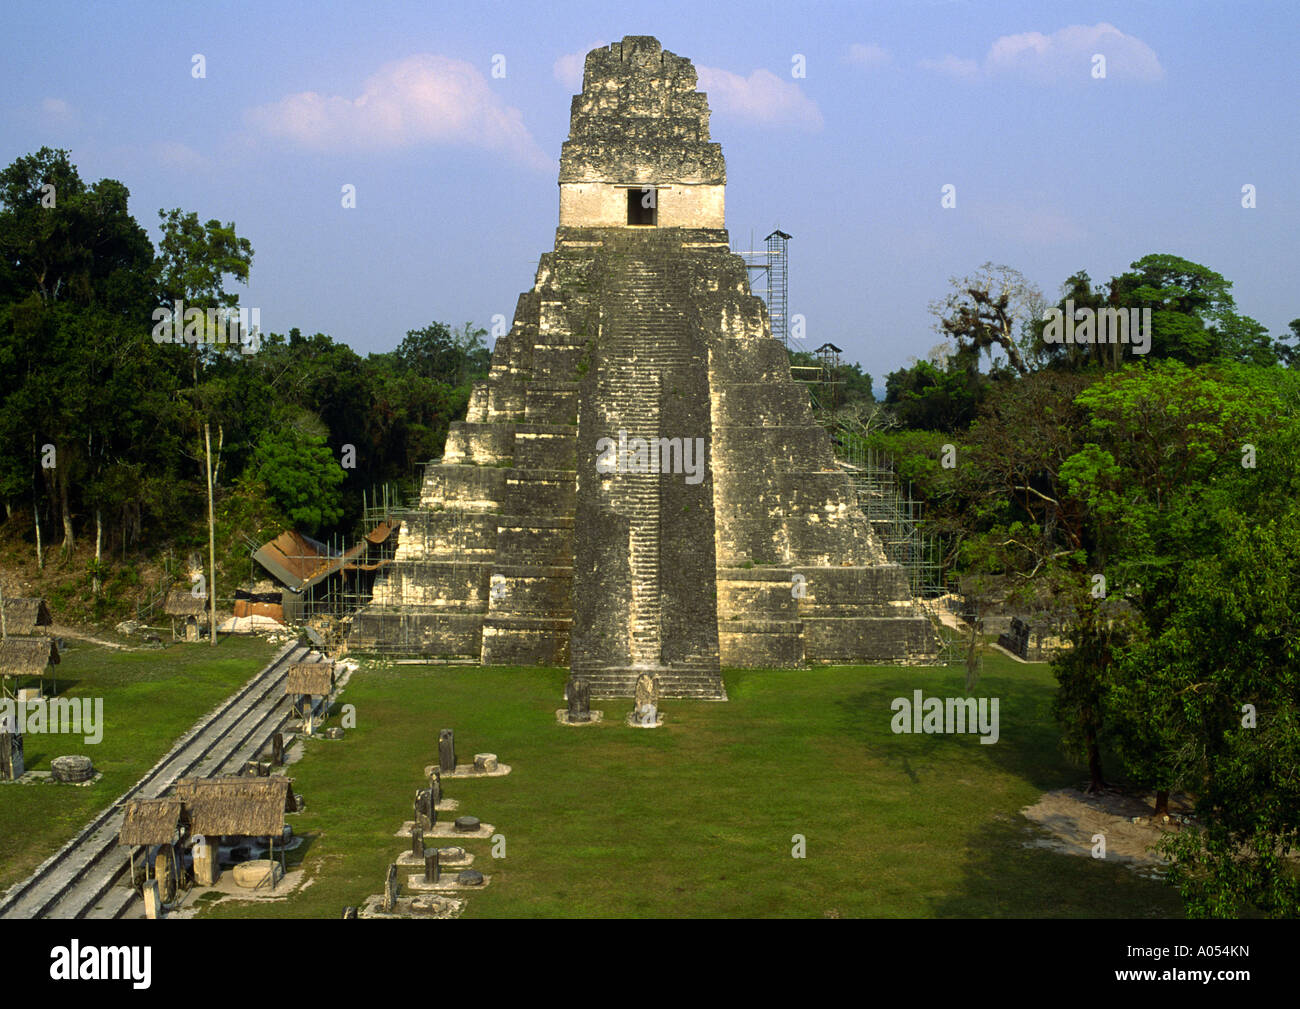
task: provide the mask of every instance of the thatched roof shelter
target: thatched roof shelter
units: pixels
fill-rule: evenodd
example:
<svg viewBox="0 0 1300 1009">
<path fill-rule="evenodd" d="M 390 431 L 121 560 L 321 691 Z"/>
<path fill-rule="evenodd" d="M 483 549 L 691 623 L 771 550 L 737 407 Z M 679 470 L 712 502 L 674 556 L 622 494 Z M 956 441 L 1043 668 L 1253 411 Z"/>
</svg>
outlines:
<svg viewBox="0 0 1300 1009">
<path fill-rule="evenodd" d="M 164 799 L 132 800 L 125 804 L 125 817 L 119 833 L 119 845 L 158 845 L 172 842 L 185 814 L 184 806 L 178 798 Z"/>
<path fill-rule="evenodd" d="M 43 637 L 25 638 L 9 637 L 0 642 L 0 676 L 43 676 L 47 667 L 60 662 L 57 646 L 53 639 Z"/>
<path fill-rule="evenodd" d="M 290 664 L 287 675 L 285 694 L 292 695 L 326 696 L 331 692 L 333 685 L 334 666 L 332 662 L 306 662 Z"/>
<path fill-rule="evenodd" d="M 225 777 L 180 779 L 175 786 L 174 798 L 184 803 L 190 818 L 191 833 L 208 837 L 224 835 L 279 837 L 282 833 L 285 813 L 290 793 L 291 779 L 279 775 L 266 777 Z"/>
<path fill-rule="evenodd" d="M 207 597 L 199 598 L 194 597 L 189 589 L 181 588 L 174 588 L 169 592 L 164 605 L 164 612 L 168 615 L 174 617 L 186 617 L 193 616 L 197 618 L 202 618 L 206 616 L 208 607 Z"/>
<path fill-rule="evenodd" d="M 30 635 L 40 633 L 39 628 L 52 625 L 52 616 L 44 598 L 18 598 L 4 598 L 3 605 L 4 627 L 6 635 Z"/>
</svg>

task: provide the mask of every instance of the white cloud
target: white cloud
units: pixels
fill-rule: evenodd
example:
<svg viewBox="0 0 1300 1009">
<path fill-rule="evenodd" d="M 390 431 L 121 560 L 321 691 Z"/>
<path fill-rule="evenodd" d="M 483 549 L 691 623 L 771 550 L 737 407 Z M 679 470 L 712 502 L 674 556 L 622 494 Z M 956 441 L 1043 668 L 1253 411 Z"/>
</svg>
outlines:
<svg viewBox="0 0 1300 1009">
<path fill-rule="evenodd" d="M 155 161 L 166 167 L 186 171 L 209 167 L 209 163 L 207 158 L 187 145 L 174 141 L 160 141 L 151 146 L 150 155 Z"/>
<path fill-rule="evenodd" d="M 1013 77 L 1040 83 L 1057 83 L 1070 80 L 1086 81 L 1091 79 L 1094 54 L 1105 56 L 1107 79 L 1150 82 L 1163 79 L 1164 71 L 1154 51 L 1138 38 L 1126 34 L 1107 22 L 1092 26 L 1072 25 L 1048 35 L 1038 32 L 1029 32 L 999 37 L 991 46 L 982 64 L 950 55 L 941 60 L 922 60 L 920 67 L 968 79 L 979 77 Z"/>
<path fill-rule="evenodd" d="M 584 49 L 564 55 L 558 58 L 553 65 L 553 74 L 556 80 L 565 85 L 569 90 L 576 92 L 581 89 L 586 55 L 592 50 L 605 47 L 609 44 L 604 41 L 597 41 Z"/>
<path fill-rule="evenodd" d="M 788 81 L 767 70 L 755 70 L 747 77 L 715 68 L 700 66 L 697 70 L 700 89 L 707 93 L 711 109 L 761 126 L 793 126 L 815 131 L 823 128 L 824 122 L 817 104 L 804 93 L 801 87 L 792 80 Z"/>
<path fill-rule="evenodd" d="M 48 97 L 41 102 L 41 114 L 45 120 L 55 125 L 64 126 L 75 125 L 79 120 L 79 116 L 73 107 L 67 102 L 60 98 Z"/>
<path fill-rule="evenodd" d="M 977 79 L 980 75 L 980 67 L 977 61 L 959 58 L 950 54 L 938 60 L 924 59 L 917 64 L 923 69 L 930 70 L 961 79 Z"/>
<path fill-rule="evenodd" d="M 263 133 L 310 149 L 347 151 L 394 149 L 429 143 L 501 151 L 534 168 L 553 169 L 553 160 L 545 156 L 525 125 L 520 111 L 505 104 L 476 67 L 467 62 L 431 54 L 420 54 L 390 63 L 366 80 L 358 97 L 327 96 L 316 92 L 301 92 L 247 112 L 248 120 Z"/>
<path fill-rule="evenodd" d="M 877 69 L 889 65 L 892 60 L 891 54 L 882 47 L 873 43 L 869 44 L 854 43 L 849 46 L 848 60 L 852 63 L 871 69 Z"/>
</svg>

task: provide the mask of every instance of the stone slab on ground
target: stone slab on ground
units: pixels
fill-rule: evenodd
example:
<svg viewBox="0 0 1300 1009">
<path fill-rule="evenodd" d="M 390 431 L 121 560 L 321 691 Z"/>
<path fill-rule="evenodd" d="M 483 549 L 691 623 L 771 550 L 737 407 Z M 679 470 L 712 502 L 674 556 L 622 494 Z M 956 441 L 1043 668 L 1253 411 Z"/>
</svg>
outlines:
<svg viewBox="0 0 1300 1009">
<path fill-rule="evenodd" d="M 33 784 L 40 783 L 76 787 L 88 787 L 94 784 L 102 778 L 103 773 L 98 771 L 88 780 L 77 782 L 62 782 L 55 779 L 51 771 L 34 771 L 27 771 L 16 781 L 10 781 L 0 780 L 0 785 L 17 784 Z"/>
<path fill-rule="evenodd" d="M 445 771 L 441 772 L 441 779 L 454 778 L 483 778 L 504 776 L 510 773 L 511 766 L 503 763 L 499 763 L 497 770 L 489 772 L 478 771 L 473 764 L 458 764 L 454 771 L 449 772 Z M 439 766 L 435 763 L 425 766 L 424 774 L 426 781 Z"/>
<path fill-rule="evenodd" d="M 458 918 L 464 910 L 465 900 L 431 894 L 423 894 L 416 897 L 398 896 L 393 912 L 382 911 L 383 895 L 374 895 L 369 897 L 358 911 L 358 918 L 424 918 L 445 919 Z"/>
<path fill-rule="evenodd" d="M 430 829 L 423 832 L 424 838 L 449 838 L 482 839 L 490 838 L 496 829 L 494 825 L 482 823 L 477 831 L 469 832 L 461 832 L 455 830 L 452 822 L 439 821 Z M 394 837 L 402 838 L 409 841 L 413 823 L 408 821 L 405 825 L 406 830 L 395 833 Z"/>
<path fill-rule="evenodd" d="M 600 723 L 603 719 L 603 711 L 597 710 L 591 710 L 589 713 L 591 717 L 587 722 L 571 722 L 567 720 L 567 708 L 556 709 L 556 719 L 559 724 L 564 725 L 578 727 Z"/>
<path fill-rule="evenodd" d="M 459 860 L 449 861 L 440 858 L 440 868 L 442 872 L 454 871 L 458 872 L 471 866 L 475 858 L 474 854 L 466 852 L 465 858 Z M 424 864 L 424 859 L 415 857 L 408 849 L 397 858 L 396 863 L 399 868 L 418 868 L 423 874 Z"/>
<path fill-rule="evenodd" d="M 415 827 L 415 823 L 412 819 L 403 822 L 402 829 L 395 835 L 409 840 L 411 830 Z M 457 800 L 449 800 L 455 805 L 446 806 L 442 803 L 438 803 L 437 810 L 440 812 L 452 812 L 458 810 L 458 804 Z M 448 820 L 449 824 L 454 820 Z"/>
<path fill-rule="evenodd" d="M 475 885 L 466 885 L 458 882 L 455 874 L 445 870 L 437 883 L 425 883 L 423 877 L 423 873 L 412 874 L 408 876 L 406 888 L 413 891 L 444 891 L 467 892 L 483 889 L 489 885 L 492 877 L 485 875 L 481 884 Z"/>
</svg>

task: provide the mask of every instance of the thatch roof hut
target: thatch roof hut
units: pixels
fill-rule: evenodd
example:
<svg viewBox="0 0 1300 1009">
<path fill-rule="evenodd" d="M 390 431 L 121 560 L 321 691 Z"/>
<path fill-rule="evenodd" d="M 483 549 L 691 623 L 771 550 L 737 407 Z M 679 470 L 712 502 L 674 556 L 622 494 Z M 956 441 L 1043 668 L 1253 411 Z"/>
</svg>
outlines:
<svg viewBox="0 0 1300 1009">
<path fill-rule="evenodd" d="M 6 635 L 29 635 L 43 633 L 40 629 L 52 625 L 52 615 L 44 598 L 18 598 L 4 598 L 3 605 L 4 629 Z"/>
<path fill-rule="evenodd" d="M 334 667 L 333 662 L 305 662 L 290 664 L 287 675 L 285 691 L 286 695 L 328 696 L 333 687 Z"/>
<path fill-rule="evenodd" d="M 274 838 L 281 836 L 291 793 L 291 779 L 283 776 L 263 777 L 225 777 L 180 779 L 175 786 L 174 798 L 184 803 L 190 819 L 191 833 L 212 838 L 223 835 L 252 837 L 267 836 Z"/>
<path fill-rule="evenodd" d="M 164 612 L 168 615 L 174 617 L 186 617 L 193 616 L 200 619 L 206 615 L 208 608 L 208 601 L 206 597 L 197 598 L 186 588 L 173 588 L 168 594 L 164 606 Z"/>
<path fill-rule="evenodd" d="M 183 804 L 178 798 L 163 799 L 131 800 L 126 803 L 124 820 L 119 833 L 119 845 L 141 845 L 148 846 L 174 843 L 186 813 Z"/>
<path fill-rule="evenodd" d="M 24 638 L 9 637 L 0 642 L 0 676 L 44 676 L 47 667 L 60 662 L 57 646 L 53 639 L 44 637 Z"/>
</svg>

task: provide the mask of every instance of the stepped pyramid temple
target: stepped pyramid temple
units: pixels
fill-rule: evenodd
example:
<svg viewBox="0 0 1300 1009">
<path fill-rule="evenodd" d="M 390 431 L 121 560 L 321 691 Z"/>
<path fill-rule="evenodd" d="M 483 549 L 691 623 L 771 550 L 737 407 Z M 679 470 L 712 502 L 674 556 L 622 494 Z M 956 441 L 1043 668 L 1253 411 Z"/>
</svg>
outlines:
<svg viewBox="0 0 1300 1009">
<path fill-rule="evenodd" d="M 587 54 L 582 93 L 572 99 L 571 128 L 560 159 L 559 223 L 554 250 L 541 255 L 533 288 L 519 297 L 512 328 L 495 346 L 489 378 L 474 389 L 466 422 L 452 424 L 441 463 L 428 466 L 418 507 L 402 523 L 396 557 L 351 627 L 351 648 L 509 664 L 567 665 L 590 681 L 591 696 L 632 696 L 639 673 L 657 673 L 663 696 L 725 698 L 719 668 L 908 660 L 934 651 L 930 624 L 914 605 L 903 569 L 888 563 L 822 430 L 812 419 L 806 387 L 792 380 L 785 347 L 771 333 L 765 304 L 750 292 L 744 261 L 730 252 L 724 221 L 725 166 L 719 144 L 709 141 L 709 109 L 690 61 L 663 50 L 655 38 L 634 36 Z"/>
</svg>

